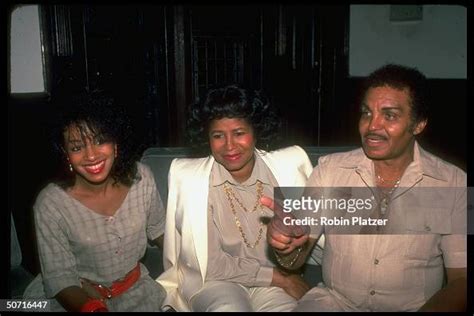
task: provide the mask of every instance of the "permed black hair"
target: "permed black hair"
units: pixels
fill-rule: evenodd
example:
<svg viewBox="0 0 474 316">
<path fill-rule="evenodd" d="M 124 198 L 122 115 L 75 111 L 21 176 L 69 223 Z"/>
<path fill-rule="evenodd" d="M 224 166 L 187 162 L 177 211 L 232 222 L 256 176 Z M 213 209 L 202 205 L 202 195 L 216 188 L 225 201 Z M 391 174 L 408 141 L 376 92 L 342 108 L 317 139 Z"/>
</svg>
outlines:
<svg viewBox="0 0 474 316">
<path fill-rule="evenodd" d="M 53 124 L 51 132 L 52 141 L 54 148 L 58 154 L 62 156 L 65 166 L 64 170 L 58 176 L 57 182 L 61 187 L 66 188 L 74 185 L 74 174 L 67 170 L 67 164 L 64 139 L 64 133 L 69 126 L 77 126 L 81 132 L 83 138 L 93 138 L 99 136 L 117 145 L 118 153 L 110 174 L 115 183 L 119 182 L 125 185 L 130 186 L 139 176 L 137 170 L 136 162 L 138 158 L 136 147 L 133 143 L 133 131 L 130 119 L 126 113 L 124 107 L 118 104 L 112 96 L 99 91 L 85 92 L 70 96 L 62 96 L 54 102 L 57 112 L 57 116 Z"/>
<path fill-rule="evenodd" d="M 200 102 L 191 106 L 188 112 L 188 134 L 191 145 L 196 152 L 201 153 L 209 152 L 209 142 L 208 129 L 212 120 L 226 118 L 243 118 L 252 126 L 259 148 L 270 150 L 277 140 L 277 133 L 281 123 L 279 117 L 275 108 L 264 93 L 256 90 L 246 89 L 236 84 L 231 84 L 226 86 L 214 88 L 207 91 L 206 95 L 202 98 Z"/>
</svg>

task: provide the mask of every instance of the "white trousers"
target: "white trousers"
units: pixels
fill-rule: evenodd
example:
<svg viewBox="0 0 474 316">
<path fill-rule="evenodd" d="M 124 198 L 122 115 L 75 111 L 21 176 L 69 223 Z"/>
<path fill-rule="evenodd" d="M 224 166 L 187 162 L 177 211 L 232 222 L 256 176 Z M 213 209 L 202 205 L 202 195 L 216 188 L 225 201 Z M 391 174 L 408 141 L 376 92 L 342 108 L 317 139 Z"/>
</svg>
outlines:
<svg viewBox="0 0 474 316">
<path fill-rule="evenodd" d="M 296 300 L 285 292 L 282 288 L 276 287 L 246 287 L 237 283 L 222 281 L 211 281 L 205 283 L 201 289 L 192 297 L 190 303 L 192 311 L 199 312 L 275 312 L 290 311 L 297 305 Z"/>
<path fill-rule="evenodd" d="M 340 312 L 355 311 L 357 310 L 352 310 L 346 305 L 335 295 L 327 288 L 323 285 L 319 284 L 318 286 L 311 289 L 299 300 L 297 306 L 293 310 L 293 312 Z"/>
</svg>

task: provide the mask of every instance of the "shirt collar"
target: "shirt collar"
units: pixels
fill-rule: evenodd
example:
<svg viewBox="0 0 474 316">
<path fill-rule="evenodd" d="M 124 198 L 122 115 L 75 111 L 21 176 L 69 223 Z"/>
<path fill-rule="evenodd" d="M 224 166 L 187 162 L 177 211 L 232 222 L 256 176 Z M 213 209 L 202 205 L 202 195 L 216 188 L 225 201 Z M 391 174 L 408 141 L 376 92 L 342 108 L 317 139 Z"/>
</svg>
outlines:
<svg viewBox="0 0 474 316">
<path fill-rule="evenodd" d="M 446 175 L 441 172 L 439 166 L 437 158 L 427 152 L 420 146 L 415 141 L 414 156 L 414 161 L 418 162 L 419 164 L 420 171 L 423 175 L 443 181 L 448 181 Z"/>
<path fill-rule="evenodd" d="M 437 160 L 433 158 L 433 156 L 428 153 L 415 141 L 414 146 L 414 155 L 413 160 L 407 168 L 406 173 L 408 172 L 430 177 L 443 181 L 448 181 L 445 175 L 442 174 L 437 166 Z M 365 154 L 362 148 L 358 150 L 354 151 L 354 159 L 348 159 L 343 162 L 341 166 L 342 168 L 353 169 L 360 174 L 372 175 L 373 171 L 373 162 Z"/>
<path fill-rule="evenodd" d="M 225 169 L 219 162 L 215 161 L 212 168 L 210 182 L 211 186 L 218 186 L 223 184 L 227 182 L 233 185 L 247 186 L 251 186 L 255 184 L 258 180 L 264 184 L 269 184 L 268 176 L 265 171 L 265 164 L 261 158 L 257 153 L 254 153 L 255 159 L 255 163 L 250 177 L 245 181 L 241 183 L 237 182 L 232 176 L 227 169 Z"/>
</svg>

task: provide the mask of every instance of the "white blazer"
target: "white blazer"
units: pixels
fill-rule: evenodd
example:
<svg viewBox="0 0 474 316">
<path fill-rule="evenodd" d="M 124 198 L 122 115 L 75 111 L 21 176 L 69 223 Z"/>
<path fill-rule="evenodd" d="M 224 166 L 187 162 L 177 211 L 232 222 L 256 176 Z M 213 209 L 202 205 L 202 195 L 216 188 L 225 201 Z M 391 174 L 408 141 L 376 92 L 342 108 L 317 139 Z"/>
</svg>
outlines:
<svg viewBox="0 0 474 316">
<path fill-rule="evenodd" d="M 189 302 L 192 297 L 202 286 L 205 279 L 208 261 L 208 239 L 207 217 L 209 182 L 211 169 L 215 159 L 210 156 L 206 158 L 190 159 L 174 159 L 170 167 L 168 178 L 169 188 L 164 243 L 163 262 L 165 271 L 156 279 L 168 292 L 162 307 L 171 306 L 178 311 L 190 311 Z M 260 150 L 255 151 L 262 159 L 273 173 L 280 186 L 304 186 L 308 177 L 312 171 L 312 165 L 305 151 L 298 145 L 271 152 L 267 152 Z"/>
</svg>

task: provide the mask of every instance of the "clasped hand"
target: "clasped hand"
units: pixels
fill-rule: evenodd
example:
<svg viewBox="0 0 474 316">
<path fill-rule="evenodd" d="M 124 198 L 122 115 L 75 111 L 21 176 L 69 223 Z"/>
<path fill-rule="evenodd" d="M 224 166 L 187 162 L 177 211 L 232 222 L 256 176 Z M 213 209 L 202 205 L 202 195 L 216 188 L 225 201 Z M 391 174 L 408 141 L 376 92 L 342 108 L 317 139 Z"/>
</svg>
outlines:
<svg viewBox="0 0 474 316">
<path fill-rule="evenodd" d="M 264 195 L 261 199 L 261 204 L 267 207 L 275 213 L 267 228 L 267 241 L 277 252 L 283 255 L 289 254 L 299 247 L 303 246 L 307 241 L 309 237 L 309 232 L 310 230 L 308 226 L 296 225 L 289 225 L 285 224 L 284 219 L 286 217 L 294 218 L 293 214 L 283 212 L 282 207 L 272 199 Z"/>
</svg>

